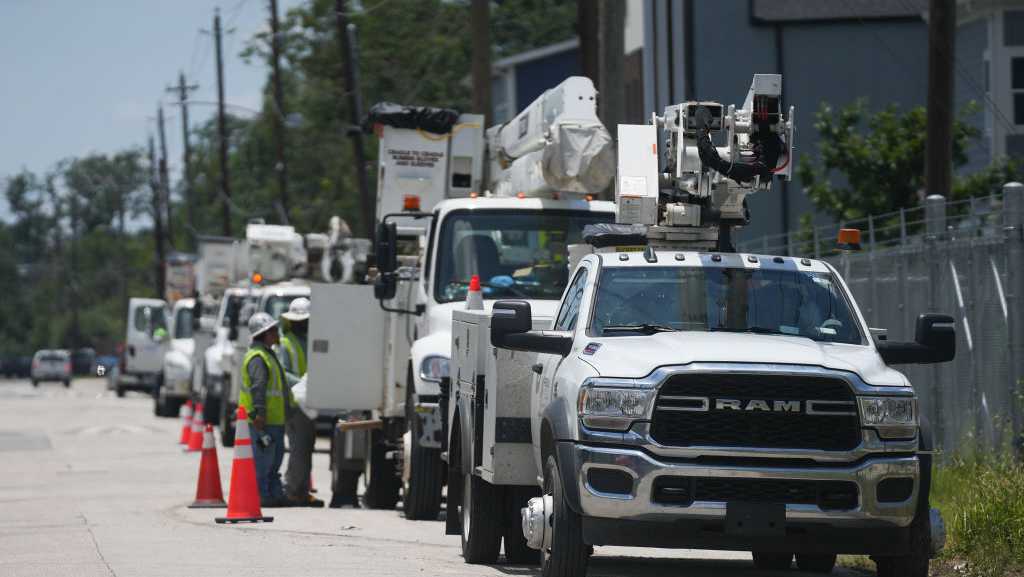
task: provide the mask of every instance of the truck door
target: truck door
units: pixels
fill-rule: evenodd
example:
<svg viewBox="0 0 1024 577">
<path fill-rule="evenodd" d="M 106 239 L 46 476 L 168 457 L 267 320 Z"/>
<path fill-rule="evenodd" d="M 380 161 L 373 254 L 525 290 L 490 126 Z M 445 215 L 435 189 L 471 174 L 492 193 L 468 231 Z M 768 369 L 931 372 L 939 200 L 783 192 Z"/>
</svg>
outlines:
<svg viewBox="0 0 1024 577">
<path fill-rule="evenodd" d="M 166 304 L 163 300 L 131 298 L 129 304 L 126 340 L 125 363 L 126 372 L 133 374 L 148 373 L 152 374 L 161 371 L 163 357 L 169 337 Z"/>
<path fill-rule="evenodd" d="M 532 409 L 532 434 L 534 439 L 540 439 L 541 418 L 545 409 L 558 394 L 558 370 L 563 360 L 561 356 L 554 354 L 541 354 L 538 359 L 540 374 L 535 377 L 532 397 L 534 405 Z M 581 306 L 590 270 L 585 266 L 581 266 L 566 291 L 552 326 L 553 330 L 574 331 L 581 312 Z M 534 443 L 535 460 L 542 471 L 540 443 Z"/>
</svg>

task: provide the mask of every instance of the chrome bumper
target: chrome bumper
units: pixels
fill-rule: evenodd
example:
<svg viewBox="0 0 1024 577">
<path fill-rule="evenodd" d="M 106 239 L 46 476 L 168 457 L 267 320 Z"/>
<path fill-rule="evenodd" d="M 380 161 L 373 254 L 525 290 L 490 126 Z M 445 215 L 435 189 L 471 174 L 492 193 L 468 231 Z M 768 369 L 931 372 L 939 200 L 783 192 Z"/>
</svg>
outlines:
<svg viewBox="0 0 1024 577">
<path fill-rule="evenodd" d="M 596 447 L 577 443 L 572 447 L 579 493 L 581 513 L 588 517 L 639 521 L 672 522 L 682 520 L 720 521 L 726 520 L 727 502 L 697 501 L 688 506 L 656 503 L 653 499 L 653 485 L 658 476 L 721 478 L 747 478 L 854 482 L 859 488 L 859 502 L 855 508 L 847 510 L 823 510 L 816 505 L 802 504 L 786 504 L 786 522 L 796 524 L 818 524 L 844 528 L 871 527 L 908 527 L 913 520 L 919 489 L 919 467 L 917 456 L 885 456 L 869 457 L 849 466 L 835 465 L 810 467 L 716 466 L 659 460 L 638 449 Z M 589 469 L 600 467 L 623 471 L 633 477 L 633 489 L 630 495 L 602 493 L 593 489 L 587 481 Z M 876 494 L 877 483 L 887 477 L 912 477 L 915 484 L 910 498 L 903 502 L 879 503 Z"/>
</svg>

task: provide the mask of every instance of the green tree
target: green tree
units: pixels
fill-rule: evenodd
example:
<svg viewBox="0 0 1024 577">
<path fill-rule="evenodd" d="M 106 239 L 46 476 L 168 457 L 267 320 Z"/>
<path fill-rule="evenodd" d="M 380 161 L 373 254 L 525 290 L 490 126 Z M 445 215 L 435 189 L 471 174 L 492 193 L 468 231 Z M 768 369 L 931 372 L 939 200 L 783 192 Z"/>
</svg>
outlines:
<svg viewBox="0 0 1024 577">
<path fill-rule="evenodd" d="M 807 155 L 802 156 L 797 171 L 805 191 L 817 208 L 837 221 L 851 220 L 916 206 L 920 202 L 924 184 L 925 147 L 927 115 L 923 106 L 902 112 L 893 104 L 873 113 L 868 110 L 866 100 L 859 101 L 835 111 L 827 103 L 816 113 L 814 126 L 819 134 L 819 157 L 815 162 Z M 975 110 L 970 105 L 954 123 L 953 165 L 962 167 L 967 161 L 966 151 L 971 140 L 979 135 L 979 129 L 961 119 Z"/>
</svg>

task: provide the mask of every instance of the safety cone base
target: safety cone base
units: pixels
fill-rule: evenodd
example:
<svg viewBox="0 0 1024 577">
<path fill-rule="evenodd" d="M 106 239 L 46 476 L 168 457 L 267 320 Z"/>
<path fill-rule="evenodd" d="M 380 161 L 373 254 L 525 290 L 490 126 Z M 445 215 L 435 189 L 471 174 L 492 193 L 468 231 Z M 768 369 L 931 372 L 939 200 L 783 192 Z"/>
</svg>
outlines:
<svg viewBox="0 0 1024 577">
<path fill-rule="evenodd" d="M 245 523 L 268 522 L 273 522 L 274 518 L 273 516 L 262 516 L 260 517 L 232 518 L 226 517 L 219 517 L 215 518 L 215 523 L 222 524 L 229 523 L 227 524 Z"/>
</svg>

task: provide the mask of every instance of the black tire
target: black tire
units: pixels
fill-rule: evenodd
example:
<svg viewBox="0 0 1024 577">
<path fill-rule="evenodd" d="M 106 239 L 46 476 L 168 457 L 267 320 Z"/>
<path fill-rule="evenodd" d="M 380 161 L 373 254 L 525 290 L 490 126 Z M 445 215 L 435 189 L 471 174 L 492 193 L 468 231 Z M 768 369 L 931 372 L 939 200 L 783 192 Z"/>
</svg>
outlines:
<svg viewBox="0 0 1024 577">
<path fill-rule="evenodd" d="M 234 447 L 235 429 L 234 420 L 235 416 L 230 403 L 222 400 L 219 422 L 219 427 L 221 435 L 221 439 L 223 447 Z"/>
<path fill-rule="evenodd" d="M 752 553 L 754 565 L 759 569 L 773 571 L 787 570 L 791 568 L 794 555 L 790 553 L 760 552 L 755 551 Z"/>
<path fill-rule="evenodd" d="M 582 521 L 579 514 L 572 510 L 566 502 L 556 459 L 553 455 L 548 455 L 545 468 L 545 491 L 553 496 L 553 515 L 551 547 L 550 551 L 542 551 L 542 577 L 585 577 L 591 548 L 582 541 Z"/>
<path fill-rule="evenodd" d="M 40 387 L 39 386 L 39 381 L 37 380 L 32 380 L 32 386 L 36 388 Z"/>
<path fill-rule="evenodd" d="M 911 533 L 910 540 L 911 551 L 906 555 L 898 557 L 875 557 L 877 577 L 928 577 L 931 544 L 929 511 L 926 506 L 923 512 L 919 510 L 910 528 Z"/>
<path fill-rule="evenodd" d="M 66 380 L 62 382 L 65 388 L 70 388 L 71 386 L 71 382 L 70 380 Z"/>
<path fill-rule="evenodd" d="M 407 520 L 437 520 L 440 511 L 444 473 L 444 464 L 441 459 L 441 450 L 423 447 L 418 443 L 421 432 L 420 420 L 413 409 L 414 400 L 411 368 L 408 374 L 406 402 L 406 422 L 412 438 L 409 481 L 403 487 L 403 506 Z"/>
<path fill-rule="evenodd" d="M 372 430 L 370 452 L 369 469 L 366 480 L 367 486 L 364 495 L 364 503 L 368 509 L 394 509 L 399 497 L 400 481 L 394 463 L 386 458 L 388 448 L 385 442 L 385 436 L 381 430 Z"/>
<path fill-rule="evenodd" d="M 505 505 L 503 529 L 503 538 L 505 558 L 508 563 L 519 565 L 539 565 L 541 560 L 541 551 L 529 548 L 523 534 L 521 509 L 525 507 L 530 499 L 539 495 L 539 491 L 533 487 L 520 487 L 507 487 L 505 491 Z"/>
<path fill-rule="evenodd" d="M 462 477 L 461 536 L 463 557 L 467 564 L 496 564 L 501 546 L 503 529 L 502 516 L 502 496 L 499 488 L 472 474 L 472 466 L 464 463 Z"/>
<path fill-rule="evenodd" d="M 837 559 L 837 554 L 798 554 L 796 556 L 796 563 L 799 570 L 803 571 L 821 573 L 832 573 Z"/>
<path fill-rule="evenodd" d="M 115 393 L 118 398 L 123 398 L 125 395 L 125 391 L 123 387 L 119 385 L 118 384 L 115 388 Z"/>
</svg>

